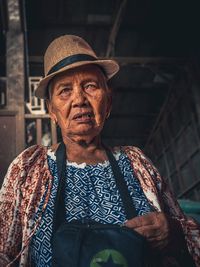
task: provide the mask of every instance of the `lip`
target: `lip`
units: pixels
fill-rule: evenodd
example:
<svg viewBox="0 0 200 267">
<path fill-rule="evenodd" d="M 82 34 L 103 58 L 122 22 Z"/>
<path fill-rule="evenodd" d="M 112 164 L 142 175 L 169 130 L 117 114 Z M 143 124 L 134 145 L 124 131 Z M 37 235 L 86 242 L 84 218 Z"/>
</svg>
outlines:
<svg viewBox="0 0 200 267">
<path fill-rule="evenodd" d="M 76 113 L 72 118 L 74 120 L 78 122 L 91 122 L 93 120 L 94 114 L 91 112 L 78 112 L 80 113 Z"/>
</svg>

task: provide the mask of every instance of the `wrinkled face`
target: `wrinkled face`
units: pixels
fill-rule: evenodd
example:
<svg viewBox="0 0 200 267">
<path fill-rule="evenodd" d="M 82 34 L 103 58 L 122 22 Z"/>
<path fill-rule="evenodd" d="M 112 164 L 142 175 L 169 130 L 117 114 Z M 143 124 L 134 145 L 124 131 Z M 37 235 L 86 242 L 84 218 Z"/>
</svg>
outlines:
<svg viewBox="0 0 200 267">
<path fill-rule="evenodd" d="M 111 99 L 110 92 L 107 86 L 105 77 L 101 70 L 96 65 L 88 65 L 69 70 L 53 78 L 51 86 L 50 99 L 47 104 L 51 118 L 60 126 L 62 132 L 63 140 L 65 137 L 82 136 L 89 136 L 93 137 L 98 136 L 103 127 L 107 115 L 110 111 L 111 105 Z"/>
</svg>

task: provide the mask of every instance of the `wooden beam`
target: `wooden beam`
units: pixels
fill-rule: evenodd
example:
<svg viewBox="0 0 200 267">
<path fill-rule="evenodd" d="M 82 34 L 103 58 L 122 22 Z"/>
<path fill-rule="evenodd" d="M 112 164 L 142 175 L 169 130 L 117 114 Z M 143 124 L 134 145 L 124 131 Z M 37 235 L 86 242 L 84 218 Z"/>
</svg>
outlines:
<svg viewBox="0 0 200 267">
<path fill-rule="evenodd" d="M 9 117 L 11 117 L 9 116 L 13 117 L 17 115 L 17 112 L 16 111 L 12 111 L 3 109 L 1 110 L 0 111 L 0 118 L 1 116 L 6 117 L 4 116 Z"/>
<path fill-rule="evenodd" d="M 123 139 L 128 139 L 133 140 L 135 139 L 140 140 L 144 140 L 146 139 L 148 135 L 147 134 L 137 135 L 125 135 L 127 136 L 123 135 L 119 136 L 115 136 L 112 134 L 110 135 L 106 134 L 106 136 L 103 132 L 102 137 L 105 139 L 120 139 L 118 140 Z"/>
<path fill-rule="evenodd" d="M 111 23 L 111 15 L 105 14 L 101 15 L 103 14 L 88 14 L 87 19 L 87 25 L 90 24 L 95 25 L 93 24 L 98 25 L 110 25 Z"/>
<path fill-rule="evenodd" d="M 168 92 L 169 88 L 168 84 L 160 83 L 151 83 L 139 86 L 138 86 L 134 84 L 131 86 L 118 86 L 116 81 L 116 85 L 114 81 L 112 81 L 112 84 L 114 88 L 113 92 L 115 96 L 116 93 L 119 94 L 129 93 L 137 95 L 140 94 L 151 94 L 155 92 L 164 91 Z"/>
<path fill-rule="evenodd" d="M 131 57 L 110 57 L 110 59 L 116 60 L 119 64 L 120 66 L 133 65 L 141 65 L 158 64 L 188 64 L 192 62 L 193 62 L 194 59 L 192 58 L 187 58 L 165 57 L 135 57 L 129 56 Z"/>
<path fill-rule="evenodd" d="M 37 118 L 44 119 L 50 119 L 50 118 L 49 114 L 36 114 L 38 115 L 30 114 L 25 114 L 25 118 L 28 119 L 39 119 Z"/>
<path fill-rule="evenodd" d="M 132 120 L 134 118 L 143 118 L 147 119 L 147 118 L 151 119 L 156 117 L 159 115 L 156 113 L 139 113 L 134 112 L 127 114 L 115 113 L 111 113 L 109 120 L 110 119 L 128 119 Z"/>
<path fill-rule="evenodd" d="M 186 194 L 188 194 L 200 185 L 200 179 L 196 181 L 182 192 L 179 194 L 177 198 L 182 198 L 186 196 L 188 195 Z"/>
<path fill-rule="evenodd" d="M 109 38 L 108 45 L 106 53 L 106 57 L 113 56 L 114 54 L 115 44 L 117 35 L 121 24 L 122 18 L 124 14 L 125 9 L 127 2 L 127 0 L 122 0 L 118 11 L 113 25 L 111 31 Z"/>
<path fill-rule="evenodd" d="M 192 58 L 178 58 L 168 57 L 170 58 L 164 57 L 135 57 L 129 56 L 131 57 L 102 57 L 99 59 L 112 59 L 116 61 L 122 66 L 132 64 L 144 65 L 147 64 L 179 64 L 188 63 L 186 64 L 192 63 L 194 59 Z M 29 60 L 30 63 L 43 64 L 43 56 L 31 56 L 30 55 Z M 2 57 L 0 57 L 0 61 L 3 62 L 4 58 Z"/>
</svg>

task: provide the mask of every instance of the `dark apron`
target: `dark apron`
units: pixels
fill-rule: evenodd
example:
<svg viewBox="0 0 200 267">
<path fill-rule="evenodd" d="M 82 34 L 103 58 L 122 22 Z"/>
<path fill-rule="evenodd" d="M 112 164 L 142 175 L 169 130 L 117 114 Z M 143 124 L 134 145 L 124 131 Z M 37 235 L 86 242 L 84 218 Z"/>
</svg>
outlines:
<svg viewBox="0 0 200 267">
<path fill-rule="evenodd" d="M 59 182 L 55 205 L 53 221 L 52 250 L 52 266 L 55 267 L 123 267 L 140 267 L 149 266 L 147 260 L 149 251 L 146 239 L 141 235 L 134 231 L 122 226 L 110 224 L 102 224 L 92 221 L 80 221 L 76 220 L 71 222 L 66 222 L 65 216 L 64 197 L 66 156 L 66 152 L 64 143 L 61 143 L 58 148 L 56 154 Z M 132 199 L 128 191 L 127 186 L 120 169 L 111 151 L 105 148 L 116 182 L 117 187 L 120 193 L 127 219 L 130 219 L 136 216 L 136 211 L 134 207 Z"/>
<path fill-rule="evenodd" d="M 71 222 L 66 222 L 65 215 L 65 210 L 64 199 L 66 155 L 66 149 L 63 141 L 59 146 L 56 152 L 56 158 L 59 182 L 55 205 L 53 220 L 52 247 L 52 266 L 55 267 L 160 267 L 164 254 L 151 253 L 151 250 L 145 238 L 141 235 L 134 231 L 122 226 L 110 224 L 102 224 L 92 221 L 80 221 L 76 220 Z M 120 169 L 111 151 L 104 147 L 111 166 L 122 201 L 127 219 L 133 218 L 137 215 L 125 181 Z M 194 262 L 186 247 L 183 253 L 179 253 L 173 256 L 176 260 L 179 266 L 184 267 L 195 267 Z M 173 264 L 168 267 L 177 266 Z"/>
</svg>

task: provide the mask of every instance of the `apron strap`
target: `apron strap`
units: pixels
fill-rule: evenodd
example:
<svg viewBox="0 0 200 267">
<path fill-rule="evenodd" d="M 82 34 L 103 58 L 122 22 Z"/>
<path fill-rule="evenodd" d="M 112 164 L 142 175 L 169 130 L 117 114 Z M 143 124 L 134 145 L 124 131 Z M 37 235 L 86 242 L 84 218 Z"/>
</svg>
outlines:
<svg viewBox="0 0 200 267">
<path fill-rule="evenodd" d="M 110 150 L 106 147 L 104 147 L 112 169 L 116 183 L 117 188 L 119 191 L 122 201 L 127 219 L 132 219 L 132 218 L 137 216 L 137 213 L 134 206 L 133 201 L 128 190 L 128 188 L 125 180 L 118 164 L 114 156 Z"/>
<path fill-rule="evenodd" d="M 56 151 L 56 159 L 58 175 L 58 186 L 55 203 L 54 209 L 53 222 L 53 235 L 59 227 L 64 220 L 65 222 L 65 204 L 64 200 L 65 190 L 65 179 L 66 161 L 67 157 L 66 156 L 66 149 L 65 145 L 62 141 Z M 116 183 L 117 188 L 119 191 L 120 197 L 121 197 L 127 219 L 130 219 L 137 216 L 137 213 L 134 206 L 133 201 L 128 190 L 128 188 L 117 162 L 111 151 L 106 147 L 104 146 L 106 153 L 112 169 Z"/>
<path fill-rule="evenodd" d="M 66 161 L 67 157 L 66 156 L 66 148 L 64 143 L 62 141 L 59 145 L 59 146 L 56 151 L 56 159 L 58 178 L 58 186 L 55 201 L 53 219 L 53 229 L 52 233 L 54 234 L 61 224 L 65 219 L 65 204 L 64 200 L 65 188 L 65 179 Z"/>
</svg>

